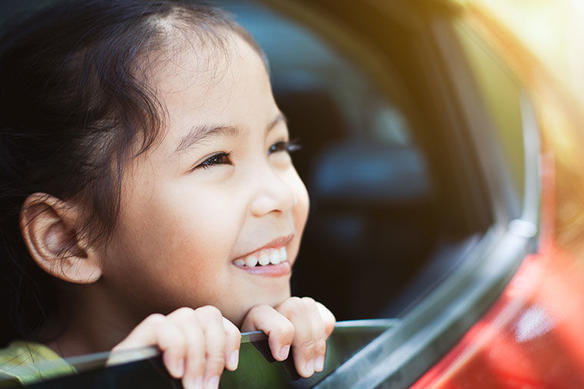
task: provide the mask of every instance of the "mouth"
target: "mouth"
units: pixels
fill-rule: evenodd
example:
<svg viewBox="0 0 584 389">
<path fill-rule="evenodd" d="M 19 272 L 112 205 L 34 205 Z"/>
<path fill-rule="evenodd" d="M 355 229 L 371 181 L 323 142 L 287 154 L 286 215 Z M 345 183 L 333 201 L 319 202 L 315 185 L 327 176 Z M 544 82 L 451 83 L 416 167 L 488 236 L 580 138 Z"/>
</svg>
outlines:
<svg viewBox="0 0 584 389">
<path fill-rule="evenodd" d="M 288 254 L 286 245 L 293 239 L 293 235 L 277 238 L 264 246 L 234 260 L 233 263 L 236 267 L 251 274 L 270 276 L 281 276 L 290 274 L 291 270 L 291 265 L 288 259 Z"/>
</svg>

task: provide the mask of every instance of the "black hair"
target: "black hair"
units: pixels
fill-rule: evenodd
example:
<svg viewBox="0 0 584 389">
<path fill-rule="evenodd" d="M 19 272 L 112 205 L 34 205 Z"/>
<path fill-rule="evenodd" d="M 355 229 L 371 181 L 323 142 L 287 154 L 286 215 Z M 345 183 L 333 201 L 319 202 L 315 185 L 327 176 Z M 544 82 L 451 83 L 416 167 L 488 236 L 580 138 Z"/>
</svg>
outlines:
<svg viewBox="0 0 584 389">
<path fill-rule="evenodd" d="M 19 223 L 21 208 L 26 198 L 33 193 L 46 193 L 63 200 L 81 199 L 87 210 L 86 223 L 77 233 L 97 239 L 107 239 L 115 228 L 120 206 L 121 183 L 125 161 L 147 150 L 157 138 L 164 122 L 164 109 L 139 71 L 141 62 L 149 53 L 171 46 L 172 30 L 180 29 L 194 31 L 204 41 L 210 40 L 220 47 L 226 31 L 236 32 L 261 53 L 251 37 L 223 11 L 199 3 L 158 0 L 78 0 L 69 2 L 59 2 L 9 26 L 0 39 L 0 271 L 1 277 L 0 295 L 6 303 L 7 317 L 0 329 L 0 345 L 17 338 L 34 340 L 35 333 L 59 308 L 58 281 L 40 269 L 32 259 L 22 238 Z"/>
</svg>

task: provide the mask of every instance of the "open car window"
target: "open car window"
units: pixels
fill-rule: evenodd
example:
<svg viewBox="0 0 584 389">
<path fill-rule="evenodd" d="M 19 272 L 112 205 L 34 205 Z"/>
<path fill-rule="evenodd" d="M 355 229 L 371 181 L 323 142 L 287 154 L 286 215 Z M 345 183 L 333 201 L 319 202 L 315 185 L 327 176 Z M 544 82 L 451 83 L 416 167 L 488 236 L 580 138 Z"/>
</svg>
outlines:
<svg viewBox="0 0 584 389">
<path fill-rule="evenodd" d="M 243 346 L 238 372 L 226 372 L 220 381 L 223 387 L 319 387 L 374 387 L 382 383 L 389 387 L 406 387 L 443 354 L 492 303 L 536 238 L 534 214 L 538 199 L 529 194 L 538 190 L 531 185 L 537 173 L 535 130 L 529 107 L 516 83 L 483 49 L 456 21 L 456 10 L 443 6 L 416 6 L 408 1 L 368 2 L 355 9 L 355 2 L 326 0 L 260 1 L 215 0 L 210 3 L 227 9 L 254 37 L 267 55 L 276 102 L 287 118 L 292 139 L 297 138 L 303 148 L 292 157 L 310 195 L 311 211 L 292 279 L 293 295 L 311 296 L 328 306 L 339 320 L 365 320 L 339 323 L 329 342 L 325 372 L 308 379 L 298 379 L 289 364 L 272 362 L 262 349 L 265 338 L 251 336 Z M 87 372 L 59 382 L 96 379 L 105 388 L 140 383 L 140 387 L 174 387 L 155 354 L 120 366 L 87 365 Z M 507 101 L 497 100 L 492 88 L 508 90 Z M 36 384 L 37 388 L 68 387 L 49 382 Z M 91 361 L 105 361 L 102 354 Z"/>
<path fill-rule="evenodd" d="M 382 61 L 375 57 L 366 58 L 367 50 L 355 50 L 355 46 L 368 44 L 346 30 L 342 36 L 335 36 L 322 25 L 307 25 L 293 19 L 282 2 L 271 9 L 257 2 L 224 0 L 212 2 L 234 13 L 237 21 L 250 31 L 267 54 L 276 101 L 288 119 L 291 137 L 298 139 L 302 147 L 294 156 L 294 162 L 308 189 L 311 201 L 311 211 L 292 279 L 293 294 L 311 296 L 328 306 L 339 320 L 401 317 L 455 269 L 491 223 L 487 197 L 481 193 L 482 178 L 472 154 L 460 155 L 462 147 L 456 143 L 449 103 L 430 91 L 438 88 L 427 68 L 434 52 L 415 42 L 417 38 L 411 27 L 395 20 L 384 44 L 391 50 Z"/>
</svg>

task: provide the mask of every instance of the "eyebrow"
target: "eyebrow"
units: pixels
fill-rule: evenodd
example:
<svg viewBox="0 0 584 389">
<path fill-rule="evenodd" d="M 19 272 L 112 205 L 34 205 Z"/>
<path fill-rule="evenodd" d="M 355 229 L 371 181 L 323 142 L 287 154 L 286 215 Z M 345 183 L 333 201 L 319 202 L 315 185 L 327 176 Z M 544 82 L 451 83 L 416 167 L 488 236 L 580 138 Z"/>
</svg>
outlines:
<svg viewBox="0 0 584 389">
<path fill-rule="evenodd" d="M 189 130 L 187 134 L 182 137 L 176 148 L 175 152 L 181 152 L 202 141 L 210 137 L 221 135 L 225 135 L 234 137 L 240 134 L 238 127 L 228 126 L 198 125 L 200 126 L 194 126 Z M 278 123 L 282 122 L 286 123 L 287 121 L 284 115 L 280 111 L 277 116 L 268 124 L 265 130 L 266 134 L 270 132 Z"/>
</svg>

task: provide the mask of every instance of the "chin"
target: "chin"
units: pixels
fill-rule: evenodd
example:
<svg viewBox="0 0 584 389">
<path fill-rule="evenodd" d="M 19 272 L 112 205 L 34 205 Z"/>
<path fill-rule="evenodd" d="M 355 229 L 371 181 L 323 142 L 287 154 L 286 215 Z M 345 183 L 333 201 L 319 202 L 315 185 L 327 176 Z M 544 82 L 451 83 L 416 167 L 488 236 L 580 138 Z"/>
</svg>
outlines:
<svg viewBox="0 0 584 389">
<path fill-rule="evenodd" d="M 254 306 L 261 305 L 268 305 L 272 307 L 275 307 L 283 302 L 291 296 L 289 285 L 286 290 L 282 290 L 281 293 L 262 293 L 261 297 L 256 298 L 251 301 L 242 302 L 232 314 L 225 311 L 223 312 L 224 316 L 237 326 L 237 327 L 241 327 L 242 322 L 247 314 Z"/>
<path fill-rule="evenodd" d="M 269 293 L 262 293 L 262 295 L 256 299 L 251 303 L 250 308 L 256 305 L 265 304 L 274 307 L 282 303 L 291 296 L 290 288 L 289 286 L 284 289 L 276 291 L 272 291 Z"/>
</svg>

